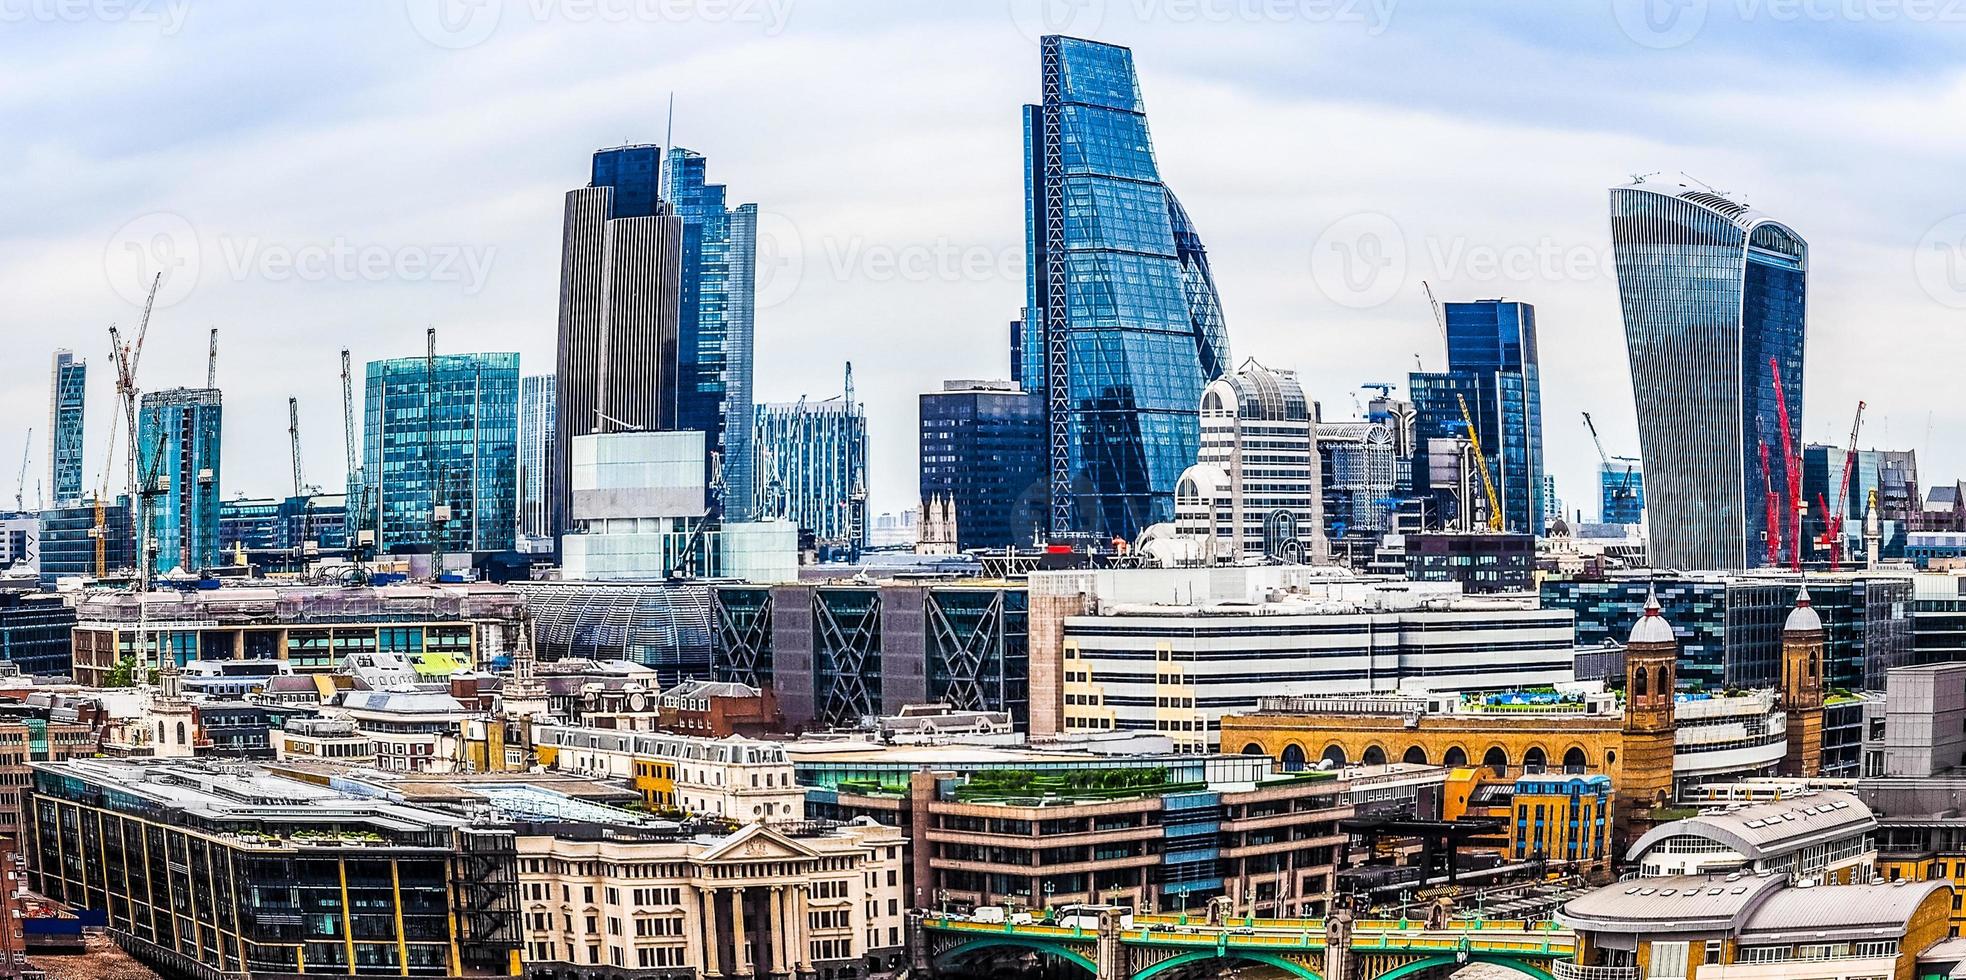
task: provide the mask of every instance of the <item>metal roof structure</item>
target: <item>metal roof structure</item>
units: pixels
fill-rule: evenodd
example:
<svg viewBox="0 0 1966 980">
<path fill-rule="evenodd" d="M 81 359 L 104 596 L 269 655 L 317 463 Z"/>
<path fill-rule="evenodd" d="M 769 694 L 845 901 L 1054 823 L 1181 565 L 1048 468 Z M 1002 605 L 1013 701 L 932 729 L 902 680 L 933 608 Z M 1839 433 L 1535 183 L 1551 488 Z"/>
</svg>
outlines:
<svg viewBox="0 0 1966 980">
<path fill-rule="evenodd" d="M 1673 837 L 1690 836 L 1715 841 L 1754 862 L 1800 850 L 1812 845 L 1874 830 L 1879 824 L 1873 812 L 1852 792 L 1817 792 L 1786 799 L 1709 813 L 1667 823 L 1654 828 L 1631 845 L 1626 854 L 1627 861 L 1637 861 L 1652 848 Z"/>
</svg>

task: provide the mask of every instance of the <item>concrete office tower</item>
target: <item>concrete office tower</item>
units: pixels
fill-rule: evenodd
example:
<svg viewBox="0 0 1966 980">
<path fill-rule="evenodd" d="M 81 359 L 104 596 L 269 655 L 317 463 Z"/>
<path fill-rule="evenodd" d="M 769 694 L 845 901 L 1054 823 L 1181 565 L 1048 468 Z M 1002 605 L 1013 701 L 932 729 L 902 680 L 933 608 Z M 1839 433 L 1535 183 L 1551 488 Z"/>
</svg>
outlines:
<svg viewBox="0 0 1966 980">
<path fill-rule="evenodd" d="M 1269 369 L 1251 359 L 1234 373 L 1208 383 L 1200 402 L 1200 446 L 1196 464 L 1184 472 L 1176 490 L 1176 533 L 1179 538 L 1199 540 L 1193 556 L 1208 562 L 1276 561 L 1311 564 L 1329 559 L 1329 543 L 1323 530 L 1322 468 L 1309 403 L 1293 372 Z"/>
<path fill-rule="evenodd" d="M 519 415 L 517 528 L 522 544 L 529 540 L 543 542 L 550 540 L 553 533 L 551 500 L 556 458 L 554 443 L 556 424 L 556 378 L 550 375 L 527 375 L 521 379 Z"/>
<path fill-rule="evenodd" d="M 715 458 L 717 472 L 705 471 L 714 495 L 719 496 L 722 520 L 747 521 L 753 500 L 752 395 L 757 204 L 726 206 L 725 185 L 707 182 L 707 159 L 692 150 L 671 147 L 664 177 L 664 199 L 684 221 L 678 327 L 677 428 L 705 432 L 706 463 Z"/>
<path fill-rule="evenodd" d="M 557 348 L 555 441 L 552 468 L 552 534 L 566 529 L 571 498 L 566 476 L 572 437 L 588 433 L 676 428 L 678 404 L 677 355 L 685 221 L 665 208 L 659 192 L 662 149 L 652 146 L 622 146 L 594 154 L 590 185 L 566 194 Z"/>
<path fill-rule="evenodd" d="M 1808 244 L 1791 228 L 1720 194 L 1671 182 L 1642 181 L 1610 191 L 1611 231 L 1646 480 L 1651 562 L 1657 568 L 1738 569 L 1768 564 L 1769 545 L 1785 560 L 1798 538 L 1788 503 L 1791 477 L 1783 445 L 1801 448 Z M 1774 374 L 1778 365 L 1790 429 L 1784 434 Z"/>
<path fill-rule="evenodd" d="M 1540 534 L 1544 528 L 1542 429 L 1540 405 L 1540 376 L 1535 310 L 1529 303 L 1498 300 L 1444 303 L 1448 364 L 1446 372 L 1414 373 L 1410 378 L 1422 462 L 1416 459 L 1415 470 L 1432 466 L 1429 440 L 1468 436 L 1467 421 L 1471 418 L 1482 449 L 1482 460 L 1501 506 L 1501 529 L 1515 533 Z M 1437 494 L 1435 511 L 1443 516 L 1459 509 Z M 1474 484 L 1485 515 L 1486 497 L 1478 471 Z"/>
<path fill-rule="evenodd" d="M 364 469 L 371 492 L 366 506 L 375 509 L 365 523 L 377 527 L 376 553 L 457 553 L 510 550 L 514 543 L 518 445 L 519 355 L 512 352 L 413 357 L 370 362 L 367 366 L 364 414 Z"/>
<path fill-rule="evenodd" d="M 149 568 L 156 574 L 180 569 L 193 575 L 220 562 L 219 548 L 222 405 L 219 390 L 178 388 L 142 394 L 139 408 L 138 453 L 140 548 L 148 548 Z"/>
<path fill-rule="evenodd" d="M 50 466 L 49 489 L 55 508 L 74 506 L 82 500 L 86 378 L 86 363 L 67 350 L 58 350 L 54 353 L 51 383 L 51 407 L 49 425 L 49 454 Z"/>
<path fill-rule="evenodd" d="M 1200 238 L 1184 209 L 1162 182 L 1154 156 L 1130 50 L 1066 36 L 1042 38 L 1041 104 L 1024 106 L 1027 268 L 1026 314 L 1015 377 L 1046 406 L 1049 532 L 1131 540 L 1145 527 L 1172 518 L 1174 484 L 1195 458 L 1198 430 L 1194 410 L 1205 384 L 1228 370 L 1229 348 L 1220 302 Z"/>
</svg>

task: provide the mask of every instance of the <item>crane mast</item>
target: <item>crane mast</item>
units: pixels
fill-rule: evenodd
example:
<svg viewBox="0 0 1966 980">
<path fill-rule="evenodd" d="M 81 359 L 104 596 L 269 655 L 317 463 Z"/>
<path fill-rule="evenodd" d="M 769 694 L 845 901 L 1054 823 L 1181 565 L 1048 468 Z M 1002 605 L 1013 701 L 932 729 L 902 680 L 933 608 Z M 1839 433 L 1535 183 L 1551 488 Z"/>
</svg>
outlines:
<svg viewBox="0 0 1966 980">
<path fill-rule="evenodd" d="M 211 389 L 216 387 L 216 369 L 218 354 L 218 348 L 217 344 L 218 332 L 217 327 L 211 327 L 209 333 L 206 388 Z"/>
<path fill-rule="evenodd" d="M 289 430 L 291 453 L 292 476 L 295 497 L 304 496 L 304 486 L 300 440 L 298 422 L 297 397 L 289 396 Z"/>
<path fill-rule="evenodd" d="M 1790 416 L 1777 360 L 1771 357 L 1769 361 L 1781 432 L 1780 437 L 1783 454 L 1787 487 L 1787 513 L 1790 523 L 1790 565 L 1793 570 L 1801 570 L 1802 549 L 1800 467 L 1794 451 Z"/>
<path fill-rule="evenodd" d="M 1490 531 L 1499 532 L 1503 530 L 1503 520 L 1498 496 L 1488 470 L 1486 459 L 1477 431 L 1472 419 L 1465 397 L 1457 392 L 1457 401 L 1474 451 L 1489 509 L 1487 524 Z"/>
</svg>

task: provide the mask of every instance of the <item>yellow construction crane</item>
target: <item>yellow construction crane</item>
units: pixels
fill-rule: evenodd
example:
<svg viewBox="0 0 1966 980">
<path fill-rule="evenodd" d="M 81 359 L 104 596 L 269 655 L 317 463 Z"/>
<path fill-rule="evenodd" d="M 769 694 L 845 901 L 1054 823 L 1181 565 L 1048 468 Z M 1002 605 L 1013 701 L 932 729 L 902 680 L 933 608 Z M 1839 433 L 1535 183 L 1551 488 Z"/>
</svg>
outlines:
<svg viewBox="0 0 1966 980">
<path fill-rule="evenodd" d="M 1503 530 L 1502 512 L 1497 494 L 1489 473 L 1481 443 L 1464 395 L 1457 393 L 1460 411 L 1475 455 L 1487 501 L 1489 511 L 1487 521 L 1489 531 L 1498 532 Z"/>
</svg>

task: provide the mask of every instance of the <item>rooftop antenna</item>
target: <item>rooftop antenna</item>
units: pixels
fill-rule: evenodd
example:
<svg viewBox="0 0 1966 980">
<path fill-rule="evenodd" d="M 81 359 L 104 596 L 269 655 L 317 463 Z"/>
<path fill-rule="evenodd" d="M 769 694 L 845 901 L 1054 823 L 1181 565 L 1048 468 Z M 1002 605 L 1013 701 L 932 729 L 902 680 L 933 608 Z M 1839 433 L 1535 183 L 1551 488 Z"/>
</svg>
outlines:
<svg viewBox="0 0 1966 980">
<path fill-rule="evenodd" d="M 672 150 L 674 105 L 673 90 L 669 95 L 664 141 L 658 157 L 657 188 L 659 197 L 666 199 L 669 192 L 666 182 L 667 178 L 666 158 Z"/>
</svg>

